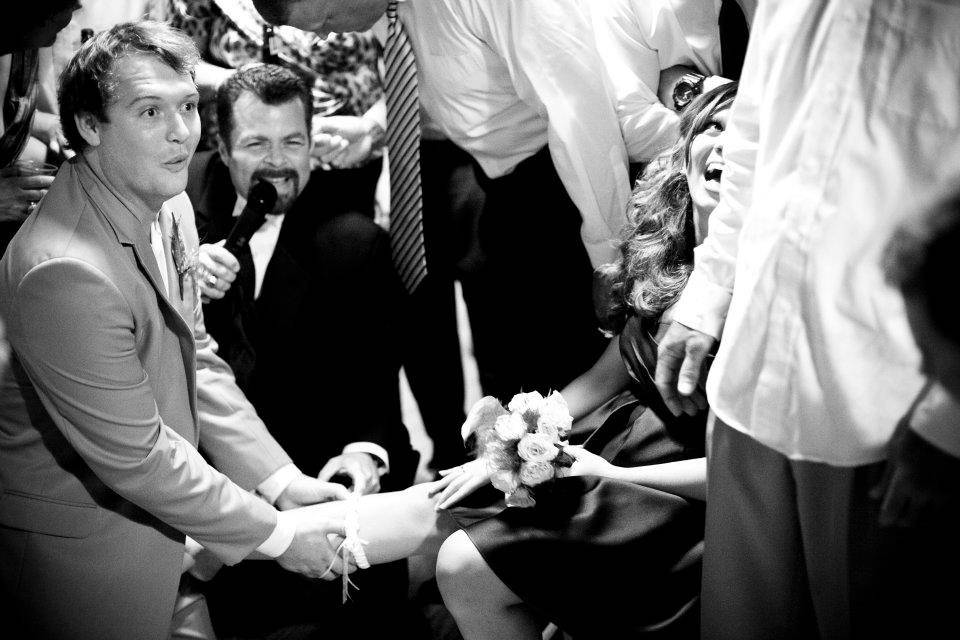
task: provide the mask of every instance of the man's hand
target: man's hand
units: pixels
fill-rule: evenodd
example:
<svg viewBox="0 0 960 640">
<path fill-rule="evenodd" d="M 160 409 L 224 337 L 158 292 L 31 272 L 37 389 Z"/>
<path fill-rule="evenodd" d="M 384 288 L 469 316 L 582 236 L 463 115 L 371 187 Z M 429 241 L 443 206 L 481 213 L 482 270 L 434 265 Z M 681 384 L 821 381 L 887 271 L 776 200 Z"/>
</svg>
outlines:
<svg viewBox="0 0 960 640">
<path fill-rule="evenodd" d="M 882 500 L 879 517 L 881 526 L 892 527 L 914 527 L 935 526 L 946 519 L 957 518 L 960 511 L 960 460 L 936 447 L 909 427 L 905 419 L 898 427 L 888 447 L 889 452 L 885 474 L 880 484 L 872 491 L 872 497 Z"/>
<path fill-rule="evenodd" d="M 351 573 L 356 567 L 351 565 L 344 566 L 342 559 L 336 553 L 336 547 L 329 536 L 346 536 L 343 521 L 331 521 L 314 507 L 302 507 L 290 512 L 296 517 L 296 532 L 290 545 L 285 552 L 276 559 L 278 563 L 287 570 L 313 578 L 332 580 L 346 572 Z"/>
<path fill-rule="evenodd" d="M 655 377 L 656 385 L 668 409 L 676 416 L 684 413 L 693 416 L 707 407 L 706 397 L 700 384 L 706 374 L 705 361 L 716 343 L 715 338 L 674 321 L 659 343 L 657 363 Z"/>
<path fill-rule="evenodd" d="M 275 503 L 278 509 L 285 510 L 335 500 L 344 500 L 349 498 L 350 494 L 346 487 L 336 483 L 327 482 L 301 474 L 289 484 L 277 499 Z"/>
<path fill-rule="evenodd" d="M 198 275 L 202 298 L 202 302 L 206 303 L 213 299 L 221 299 L 230 288 L 240 269 L 240 265 L 236 257 L 223 247 L 225 241 L 223 240 L 215 244 L 200 244 L 198 259 L 200 266 Z"/>
<path fill-rule="evenodd" d="M 16 165 L 0 169 L 0 222 L 22 221 L 47 191 L 54 180 L 53 176 L 44 175 L 20 176 Z"/>
<path fill-rule="evenodd" d="M 362 494 L 378 493 L 380 489 L 380 477 L 378 463 L 372 455 L 362 452 L 351 452 L 336 456 L 327 462 L 318 475 L 318 480 L 327 481 L 334 476 L 341 473 L 351 477 L 353 490 Z"/>
<path fill-rule="evenodd" d="M 313 156 L 322 163 L 338 168 L 348 168 L 358 166 L 366 162 L 381 140 L 383 132 L 379 125 L 370 118 L 355 116 L 330 116 L 315 119 Z"/>
</svg>

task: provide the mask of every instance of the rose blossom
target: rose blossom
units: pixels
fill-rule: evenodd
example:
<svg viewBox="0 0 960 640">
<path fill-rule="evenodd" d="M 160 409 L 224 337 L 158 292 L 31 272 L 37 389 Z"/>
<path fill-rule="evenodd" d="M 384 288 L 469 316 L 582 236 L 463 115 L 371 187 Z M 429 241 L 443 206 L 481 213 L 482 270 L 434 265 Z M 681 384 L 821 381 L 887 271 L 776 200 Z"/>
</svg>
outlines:
<svg viewBox="0 0 960 640">
<path fill-rule="evenodd" d="M 547 461 L 539 461 L 535 462 L 525 462 L 521 464 L 519 475 L 520 481 L 525 485 L 532 487 L 540 484 L 554 477 L 555 473 L 553 465 Z"/>
<path fill-rule="evenodd" d="M 499 437 L 504 440 L 518 440 L 524 436 L 527 432 L 527 427 L 526 423 L 520 415 L 515 413 L 509 415 L 501 416 L 497 418 L 494 429 Z"/>
<path fill-rule="evenodd" d="M 570 416 L 568 406 L 560 393 L 555 391 L 546 398 L 541 405 L 539 411 L 539 417 L 537 421 L 537 428 L 538 432 L 547 433 L 552 435 L 555 431 L 560 438 L 567 434 L 572 426 L 572 417 Z"/>
<path fill-rule="evenodd" d="M 553 439 L 546 435 L 541 433 L 528 434 L 521 438 L 517 446 L 517 454 L 524 460 L 528 462 L 548 462 L 554 459 L 558 455 L 559 451 L 555 445 Z"/>
<path fill-rule="evenodd" d="M 516 449 L 511 442 L 506 442 L 501 439 L 495 431 L 488 431 L 482 435 L 483 441 L 481 450 L 483 458 L 487 460 L 488 467 L 491 472 L 504 469 L 509 470 L 515 469 L 519 465 L 520 460 L 516 453 Z"/>
<path fill-rule="evenodd" d="M 529 411 L 538 411 L 544 399 L 542 395 L 536 391 L 516 394 L 507 405 L 507 409 L 512 412 L 522 415 Z"/>
<path fill-rule="evenodd" d="M 497 489 L 505 494 L 512 493 L 520 487 L 520 480 L 517 474 L 511 471 L 504 470 L 500 470 L 492 473 L 490 480 L 492 485 Z"/>
</svg>

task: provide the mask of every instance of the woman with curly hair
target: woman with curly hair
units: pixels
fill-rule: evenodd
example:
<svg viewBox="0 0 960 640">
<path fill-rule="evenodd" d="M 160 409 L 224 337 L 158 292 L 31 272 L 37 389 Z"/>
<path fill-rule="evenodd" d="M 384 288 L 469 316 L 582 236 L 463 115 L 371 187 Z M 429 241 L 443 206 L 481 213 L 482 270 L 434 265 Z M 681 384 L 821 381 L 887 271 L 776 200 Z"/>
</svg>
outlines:
<svg viewBox="0 0 960 640">
<path fill-rule="evenodd" d="M 695 248 L 706 234 L 709 215 L 717 204 L 723 164 L 720 139 L 737 84 L 730 82 L 702 95 L 682 113 L 681 137 L 670 154 L 647 169 L 634 191 L 619 262 L 608 267 L 614 284 L 608 321 L 619 334 L 594 366 L 562 390 L 584 446 L 567 448 L 576 459 L 567 476 L 537 487 L 535 507 L 472 512 L 460 506 L 450 511 L 463 527 L 444 542 L 439 554 L 437 572 L 440 589 L 465 638 L 537 638 L 546 619 L 576 637 L 696 637 L 706 486 L 704 435 L 706 413 L 676 418 L 667 410 L 653 382 L 658 335 L 668 326 L 671 306 L 678 299 L 692 268 Z M 474 461 L 455 477 L 440 495 L 439 507 L 448 507 L 489 482 L 484 461 Z M 467 500 L 489 500 L 489 487 Z M 632 588 L 622 590 L 618 576 L 628 578 Z"/>
</svg>

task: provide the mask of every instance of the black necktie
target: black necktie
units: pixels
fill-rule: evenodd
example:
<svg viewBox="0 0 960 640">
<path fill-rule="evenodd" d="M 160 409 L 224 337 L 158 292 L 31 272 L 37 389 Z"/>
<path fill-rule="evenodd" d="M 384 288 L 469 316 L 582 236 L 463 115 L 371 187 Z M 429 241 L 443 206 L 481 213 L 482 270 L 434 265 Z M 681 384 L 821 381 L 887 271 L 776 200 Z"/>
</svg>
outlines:
<svg viewBox="0 0 960 640">
<path fill-rule="evenodd" d="M 732 80 L 739 80 L 745 56 L 749 33 L 747 22 L 742 10 L 736 0 L 722 0 L 718 23 L 721 46 L 721 55 L 722 75 Z"/>
</svg>

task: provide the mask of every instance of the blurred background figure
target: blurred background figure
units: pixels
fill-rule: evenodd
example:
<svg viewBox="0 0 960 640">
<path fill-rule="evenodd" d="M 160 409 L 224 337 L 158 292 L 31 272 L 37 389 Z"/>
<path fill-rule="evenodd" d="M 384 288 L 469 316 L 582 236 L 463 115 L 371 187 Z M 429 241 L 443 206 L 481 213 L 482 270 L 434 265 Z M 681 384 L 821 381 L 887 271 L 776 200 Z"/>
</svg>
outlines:
<svg viewBox="0 0 960 640">
<path fill-rule="evenodd" d="M 0 118 L 0 256 L 5 251 L 7 245 L 28 213 L 32 210 L 51 184 L 56 166 L 47 161 L 58 162 L 63 159 L 65 141 L 60 130 L 51 49 L 58 32 L 70 22 L 72 14 L 81 5 L 77 0 L 38 0 L 18 7 L 16 20 L 9 16 L 0 27 L 0 97 L 2 101 L 2 114 Z"/>
</svg>

